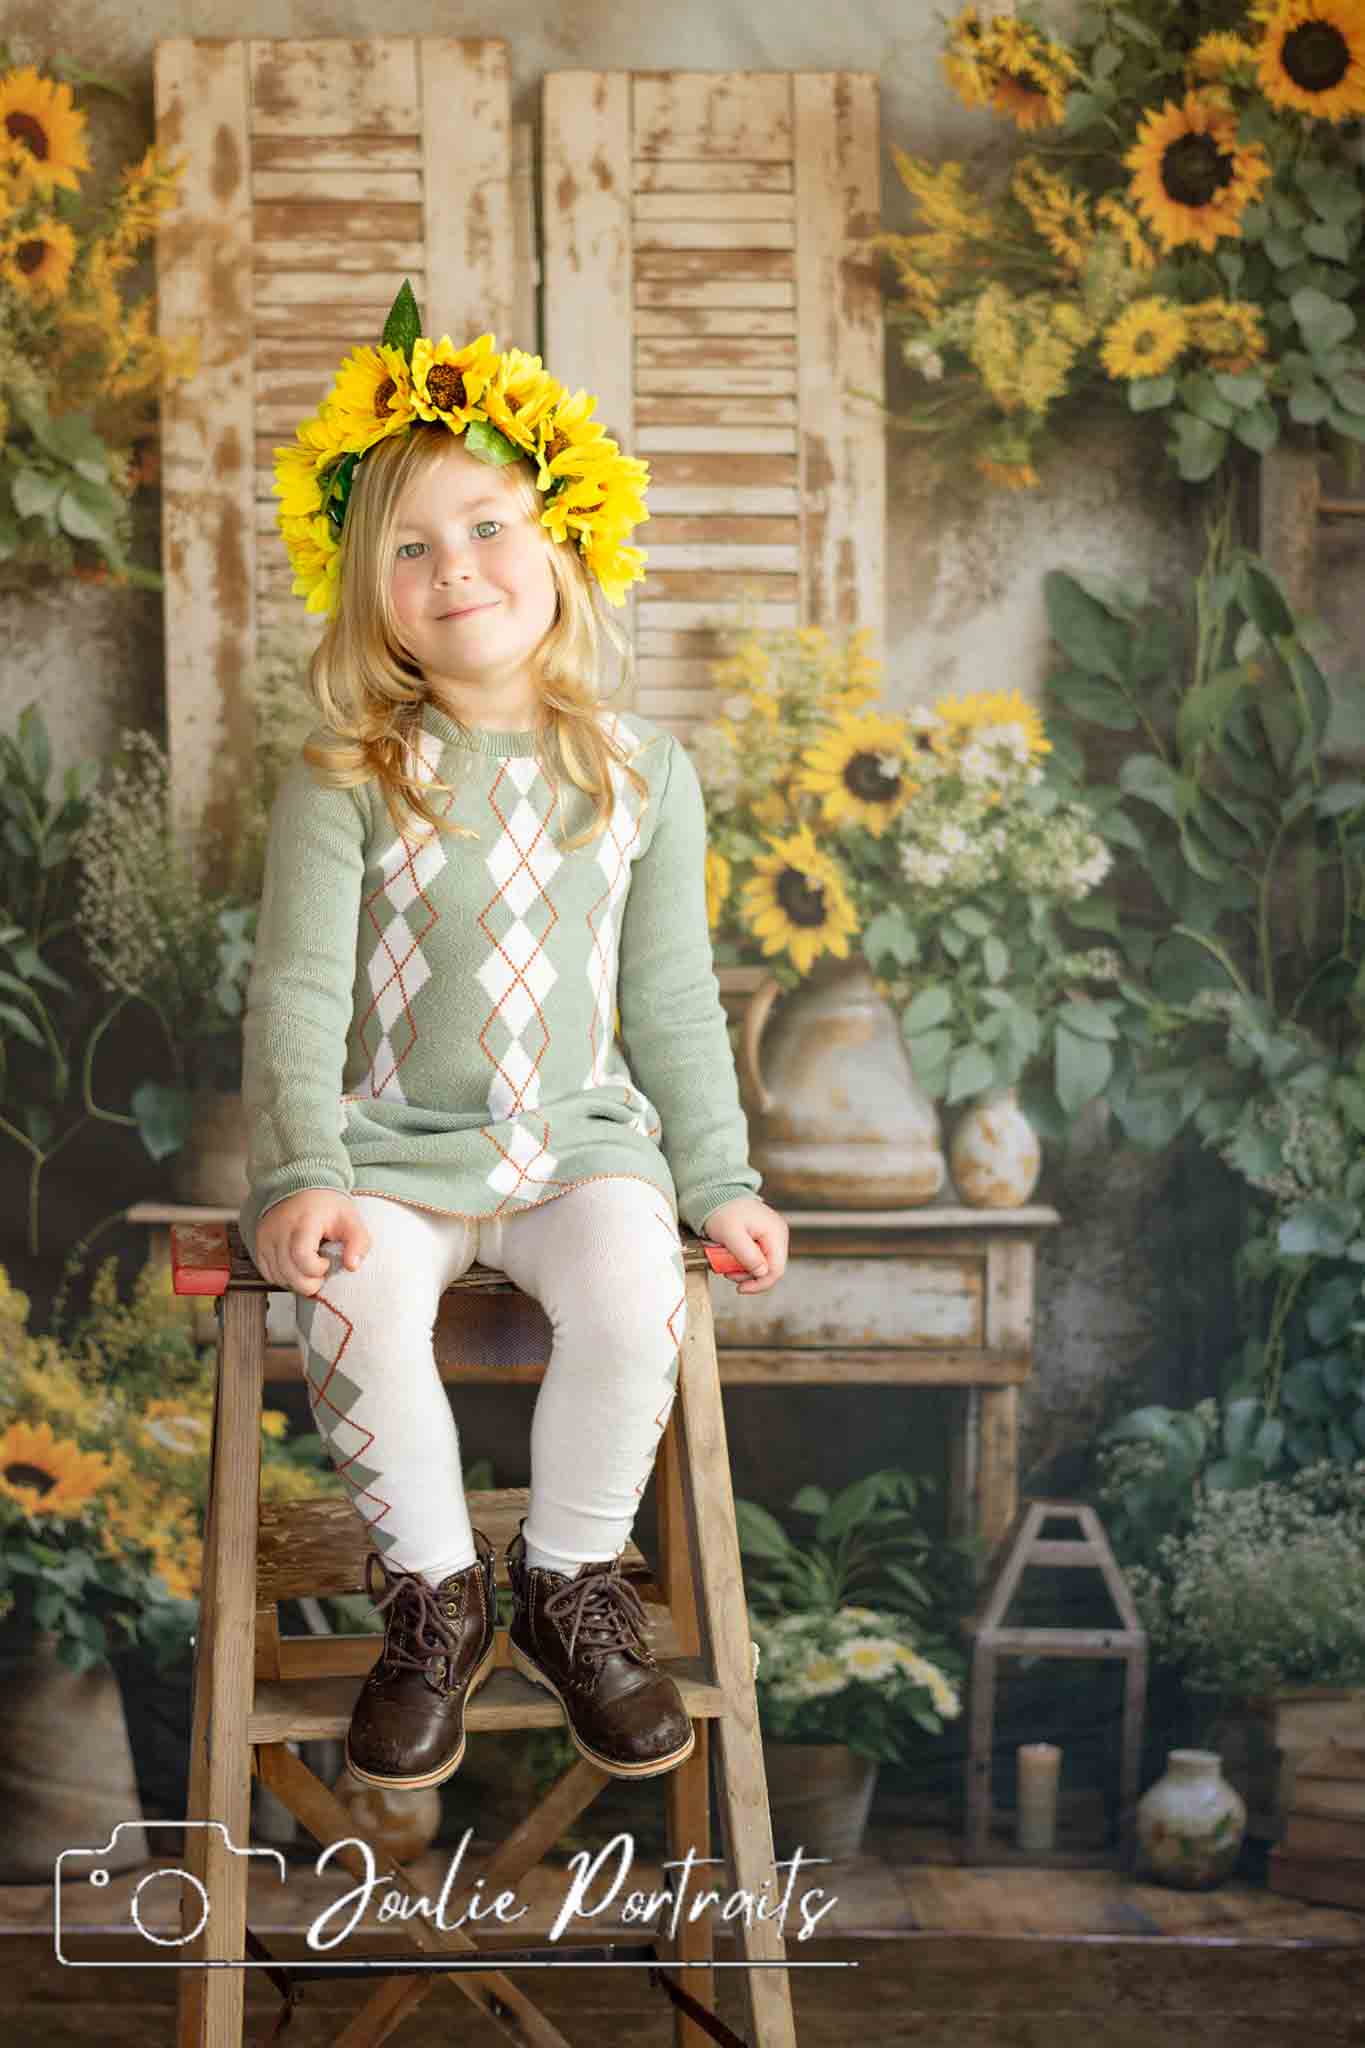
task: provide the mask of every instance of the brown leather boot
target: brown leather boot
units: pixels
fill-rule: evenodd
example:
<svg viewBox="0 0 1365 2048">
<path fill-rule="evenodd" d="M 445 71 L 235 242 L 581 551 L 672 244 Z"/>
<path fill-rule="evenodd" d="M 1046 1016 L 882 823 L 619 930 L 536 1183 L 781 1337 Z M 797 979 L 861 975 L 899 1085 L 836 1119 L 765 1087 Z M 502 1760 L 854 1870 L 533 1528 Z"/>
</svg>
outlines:
<svg viewBox="0 0 1365 2048">
<path fill-rule="evenodd" d="M 384 1649 L 359 1693 L 346 1742 L 346 1761 L 353 1774 L 364 1783 L 386 1788 L 419 1788 L 439 1785 L 454 1773 L 465 1755 L 465 1706 L 493 1669 L 495 1620 L 494 1551 L 488 1539 L 475 1530 L 476 1562 L 433 1586 L 419 1575 L 389 1568 L 375 1552 L 366 1557 L 366 1589 L 378 1610 L 387 1610 Z M 372 1575 L 376 1566 L 383 1582 L 377 1588 Z"/>
<path fill-rule="evenodd" d="M 645 1611 L 633 1587 L 621 1577 L 619 1560 L 586 1563 L 572 1576 L 526 1566 L 524 1537 L 519 1533 L 508 1548 L 507 1561 L 515 1603 L 508 1639 L 512 1663 L 528 1679 L 559 1697 L 572 1739 L 578 1752 L 603 1771 L 617 1777 L 641 1778 L 672 1770 L 691 1753 L 696 1742 L 693 1727 L 673 1679 L 659 1669 L 647 1643 Z"/>
</svg>

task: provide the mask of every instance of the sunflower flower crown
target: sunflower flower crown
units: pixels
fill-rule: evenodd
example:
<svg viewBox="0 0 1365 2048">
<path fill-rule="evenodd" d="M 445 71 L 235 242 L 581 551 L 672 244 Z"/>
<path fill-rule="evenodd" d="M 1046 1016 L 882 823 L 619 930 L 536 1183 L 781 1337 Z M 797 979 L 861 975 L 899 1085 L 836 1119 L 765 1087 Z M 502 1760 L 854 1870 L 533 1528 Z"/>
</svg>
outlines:
<svg viewBox="0 0 1365 2048">
<path fill-rule="evenodd" d="M 626 544 L 630 531 L 649 516 L 644 502 L 648 465 L 623 454 L 593 415 L 597 400 L 583 390 L 572 394 L 543 368 L 540 358 L 515 349 L 499 353 L 489 333 L 456 350 L 448 335 L 436 342 L 420 333 L 421 316 L 406 279 L 388 315 L 380 345 L 356 347 L 342 364 L 331 391 L 317 412 L 301 423 L 293 443 L 275 450 L 278 521 L 295 573 L 294 590 L 313 612 L 333 613 L 337 603 L 340 543 L 356 469 L 372 447 L 420 422 L 445 425 L 476 458 L 497 469 L 524 457 L 532 463 L 544 502 L 540 521 L 557 544 L 573 541 L 609 603 L 620 606 L 629 587 L 644 576 L 645 551 Z"/>
</svg>

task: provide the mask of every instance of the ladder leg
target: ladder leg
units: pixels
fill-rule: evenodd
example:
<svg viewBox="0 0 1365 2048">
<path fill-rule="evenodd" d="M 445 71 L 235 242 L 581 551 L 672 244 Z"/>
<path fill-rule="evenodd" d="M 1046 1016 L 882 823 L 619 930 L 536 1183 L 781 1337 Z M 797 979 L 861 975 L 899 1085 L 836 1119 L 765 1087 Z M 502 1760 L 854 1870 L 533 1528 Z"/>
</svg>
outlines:
<svg viewBox="0 0 1365 2048">
<path fill-rule="evenodd" d="M 184 1931 L 194 1927 L 208 1906 L 203 1928 L 181 1953 L 186 1961 L 212 1964 L 244 1957 L 247 1883 L 249 1837 L 251 1760 L 246 1731 L 253 1693 L 256 1534 L 258 1506 L 261 1398 L 267 1303 L 266 1293 L 240 1289 L 223 1296 L 198 1636 L 195 1645 L 188 1820 L 212 1825 L 188 1827 L 186 1867 L 193 1879 L 181 1908 Z M 186 1968 L 178 1974 L 177 2048 L 241 2048 L 245 1975 L 240 1968 Z"/>
<path fill-rule="evenodd" d="M 655 1472 L 660 1572 L 681 1655 L 698 1656 L 702 1647 L 694 1562 L 688 1536 L 686 1496 L 683 1477 L 680 1411 L 676 1403 L 660 1443 Z M 691 1848 L 698 1864 L 711 1855 L 709 1725 L 705 1719 L 694 1722 L 696 1746 L 691 1756 L 664 1780 L 669 1856 L 679 1863 Z M 682 1986 L 705 2005 L 715 2008 L 715 1972 L 695 1966 L 713 1957 L 714 1940 L 710 1916 L 702 1914 L 694 1921 L 682 1916 L 672 1948 L 674 1959 L 691 1966 L 681 1973 Z M 674 2048 L 709 2048 L 708 2038 L 680 2008 L 674 2010 Z"/>
<path fill-rule="evenodd" d="M 707 1275 L 688 1273 L 688 1312 L 678 1392 L 686 1450 L 682 1460 L 689 1506 L 689 1525 L 701 1588 L 702 1622 L 715 1679 L 726 1694 L 726 1711 L 715 1723 L 722 1822 L 735 1887 L 775 1906 L 786 1874 L 776 1872 L 754 1682 L 752 1656 Z M 795 2039 L 788 1970 L 769 1967 L 744 1972 L 754 2048 L 794 2048 Z M 746 1961 L 785 1964 L 785 1943 L 775 1919 L 754 1914 L 734 1920 Z"/>
<path fill-rule="evenodd" d="M 996 1666 L 996 1654 L 978 1639 L 973 1650 L 970 1687 L 969 1730 L 964 1861 L 977 1864 L 985 1860 L 988 1848 L 992 1803 L 992 1775 Z"/>
</svg>

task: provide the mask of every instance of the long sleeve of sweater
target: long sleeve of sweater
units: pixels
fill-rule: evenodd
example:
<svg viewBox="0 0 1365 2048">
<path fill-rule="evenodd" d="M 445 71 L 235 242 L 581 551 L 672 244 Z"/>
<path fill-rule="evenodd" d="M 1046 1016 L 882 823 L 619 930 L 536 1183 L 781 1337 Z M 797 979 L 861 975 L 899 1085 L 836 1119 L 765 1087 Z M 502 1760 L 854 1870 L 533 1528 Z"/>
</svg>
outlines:
<svg viewBox="0 0 1365 2048">
<path fill-rule="evenodd" d="M 247 1168 L 252 1193 L 241 1222 L 250 1243 L 265 1211 L 293 1193 L 312 1188 L 352 1190 L 354 1169 L 343 1139 L 342 1082 L 352 1013 L 366 821 L 357 791 L 324 789 L 301 757 L 286 770 L 272 812 L 256 941 L 243 1025 L 243 1094 L 250 1133 Z"/>
<path fill-rule="evenodd" d="M 706 823 L 703 796 L 695 768 L 680 741 L 670 735 L 668 773 L 650 846 L 634 864 L 621 927 L 618 996 L 622 1043 L 634 1079 L 658 1109 L 662 1123 L 661 1145 L 675 1181 L 680 1217 L 700 1233 L 708 1213 L 729 1199 L 758 1192 L 761 1177 L 747 1162 L 747 1127 L 712 956 L 705 898 Z"/>
</svg>

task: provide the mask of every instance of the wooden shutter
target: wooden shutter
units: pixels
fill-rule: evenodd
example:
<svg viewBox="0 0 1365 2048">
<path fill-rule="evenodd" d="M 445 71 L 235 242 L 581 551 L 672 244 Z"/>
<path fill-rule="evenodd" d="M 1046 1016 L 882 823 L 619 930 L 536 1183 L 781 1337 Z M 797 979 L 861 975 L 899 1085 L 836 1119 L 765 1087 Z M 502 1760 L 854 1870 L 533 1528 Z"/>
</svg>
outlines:
<svg viewBox="0 0 1365 2048">
<path fill-rule="evenodd" d="M 859 243 L 879 226 L 878 84 L 873 73 L 561 73 L 544 80 L 542 159 L 543 309 L 546 366 L 565 383 L 595 390 L 607 428 L 651 465 L 650 520 L 634 537 L 649 550 L 647 582 L 637 588 L 631 620 L 639 662 L 637 708 L 686 737 L 713 705 L 708 665 L 746 600 L 757 625 L 820 624 L 834 631 L 867 626 L 879 651 L 884 631 L 884 424 L 876 402 L 883 389 L 881 297 L 874 260 Z"/>
<path fill-rule="evenodd" d="M 428 332 L 462 339 L 491 328 L 501 345 L 536 346 L 527 180 L 514 174 L 506 45 L 500 41 L 396 36 L 366 40 L 165 40 L 156 49 L 157 139 L 186 165 L 179 202 L 158 239 L 158 282 L 161 331 L 198 336 L 201 364 L 193 380 L 166 393 L 162 411 L 168 738 L 178 817 L 215 825 L 234 776 L 249 772 L 255 732 L 242 677 L 264 632 L 281 629 L 315 639 L 275 526 L 273 450 L 319 402 L 349 348 L 380 336 L 385 315 L 405 275 L 411 278 Z"/>
</svg>

